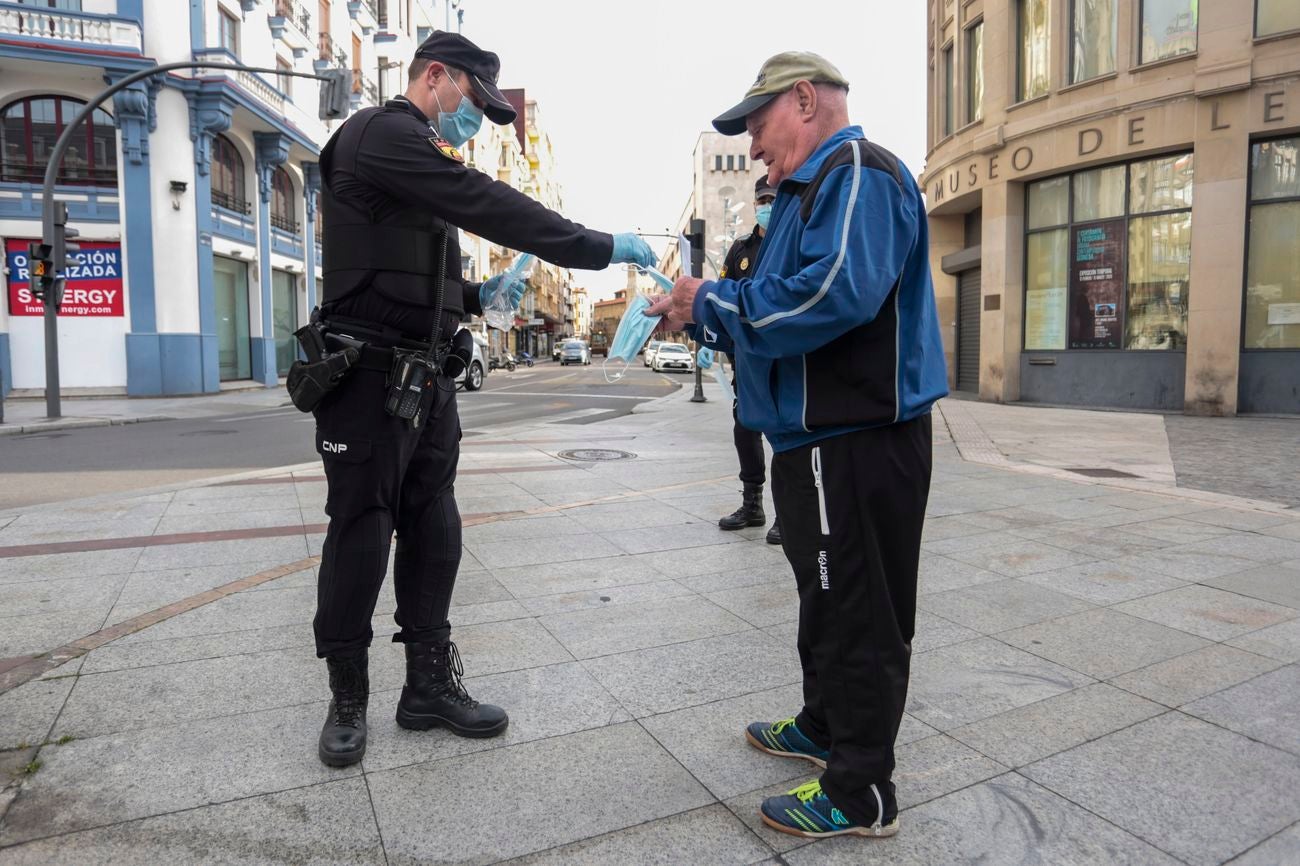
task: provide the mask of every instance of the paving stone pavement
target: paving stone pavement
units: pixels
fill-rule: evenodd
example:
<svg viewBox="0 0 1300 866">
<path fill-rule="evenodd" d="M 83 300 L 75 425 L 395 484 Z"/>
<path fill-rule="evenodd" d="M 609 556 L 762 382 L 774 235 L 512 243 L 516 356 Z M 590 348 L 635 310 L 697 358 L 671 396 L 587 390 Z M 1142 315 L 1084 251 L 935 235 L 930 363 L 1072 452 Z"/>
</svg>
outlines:
<svg viewBox="0 0 1300 866">
<path fill-rule="evenodd" d="M 988 863 L 1276 864 L 1300 862 L 1300 518 L 1287 508 L 1180 490 L 1157 470 L 1139 482 L 1061 474 L 1064 465 L 1160 466 L 1147 442 L 1127 456 L 1107 440 L 1091 455 L 1085 437 L 1068 437 L 1071 461 L 1022 461 L 1001 452 L 959 406 L 937 413 L 934 481 L 923 547 L 911 693 L 897 748 L 902 831 L 894 840 L 803 840 L 761 827 L 758 801 L 810 778 L 810 765 L 763 756 L 743 743 L 744 723 L 794 714 L 800 700 L 794 583 L 780 550 L 763 543 L 764 527 L 723 534 L 712 523 L 739 501 L 728 407 L 710 384 L 710 403 L 690 404 L 686 390 L 624 418 L 584 426 L 537 424 L 488 441 L 466 436 L 458 494 L 469 525 L 452 618 L 473 694 L 512 712 L 508 733 L 488 742 L 398 729 L 392 715 L 403 678 L 389 584 L 376 608 L 369 752 L 362 766 L 333 771 L 316 760 L 314 742 L 327 700 L 325 669 L 312 653 L 313 565 L 325 520 L 319 466 L 292 467 L 246 479 L 0 516 L 0 864 L 145 863 Z M 136 629 L 131 618 L 299 560 L 305 567 Z M 104 629 L 113 630 L 61 665 L 29 666 L 30 658 Z M 577 447 L 633 451 L 635 459 L 568 464 L 556 452 Z M 1069 430 L 1080 413 L 1042 416 L 1042 429 Z"/>
</svg>

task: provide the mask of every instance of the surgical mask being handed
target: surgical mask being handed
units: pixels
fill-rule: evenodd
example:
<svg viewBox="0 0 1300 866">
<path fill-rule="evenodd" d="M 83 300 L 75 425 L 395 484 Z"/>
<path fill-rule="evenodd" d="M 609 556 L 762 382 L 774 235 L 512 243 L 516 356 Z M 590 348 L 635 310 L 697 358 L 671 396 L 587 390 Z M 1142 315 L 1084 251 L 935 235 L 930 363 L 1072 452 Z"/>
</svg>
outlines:
<svg viewBox="0 0 1300 866">
<path fill-rule="evenodd" d="M 769 224 L 772 208 L 772 203 L 766 203 L 756 206 L 756 222 L 762 229 L 766 230 Z"/>
<path fill-rule="evenodd" d="M 478 132 L 481 127 L 484 115 L 461 90 L 452 77 L 448 78 L 461 96 L 456 112 L 450 113 L 441 110 L 441 103 L 435 90 L 434 95 L 440 108 L 437 124 L 438 133 L 454 147 L 461 147 Z"/>
<path fill-rule="evenodd" d="M 602 371 L 607 382 L 612 383 L 621 379 L 638 352 L 647 342 L 662 318 L 661 316 L 646 317 L 643 313 L 652 303 L 646 295 L 637 294 L 631 300 L 626 311 L 621 320 L 602 366 Z M 613 373 L 610 368 L 611 361 L 615 362 Z"/>
</svg>

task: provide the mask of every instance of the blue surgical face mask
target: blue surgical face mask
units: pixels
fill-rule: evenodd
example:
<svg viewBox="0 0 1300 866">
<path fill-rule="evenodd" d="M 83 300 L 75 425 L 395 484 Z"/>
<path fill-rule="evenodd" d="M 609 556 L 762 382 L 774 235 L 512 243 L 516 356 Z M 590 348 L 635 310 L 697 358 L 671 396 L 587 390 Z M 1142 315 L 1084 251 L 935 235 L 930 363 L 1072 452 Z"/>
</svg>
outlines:
<svg viewBox="0 0 1300 866">
<path fill-rule="evenodd" d="M 756 206 L 756 220 L 758 225 L 765 230 L 767 229 L 770 219 L 772 208 L 772 203 L 767 203 Z"/>
<path fill-rule="evenodd" d="M 602 371 L 607 381 L 611 383 L 621 379 L 637 353 L 647 342 L 662 318 L 661 316 L 646 317 L 642 312 L 651 305 L 649 298 L 644 295 L 636 294 L 629 303 L 627 310 L 621 320 L 602 366 Z M 615 361 L 615 370 L 611 372 L 608 365 L 611 361 Z"/>
<path fill-rule="evenodd" d="M 478 132 L 481 127 L 484 115 L 459 88 L 454 79 L 449 77 L 453 85 L 462 96 L 456 111 L 452 113 L 441 111 L 441 104 L 436 92 L 434 94 L 440 108 L 437 124 L 438 133 L 454 147 L 461 147 Z"/>
</svg>

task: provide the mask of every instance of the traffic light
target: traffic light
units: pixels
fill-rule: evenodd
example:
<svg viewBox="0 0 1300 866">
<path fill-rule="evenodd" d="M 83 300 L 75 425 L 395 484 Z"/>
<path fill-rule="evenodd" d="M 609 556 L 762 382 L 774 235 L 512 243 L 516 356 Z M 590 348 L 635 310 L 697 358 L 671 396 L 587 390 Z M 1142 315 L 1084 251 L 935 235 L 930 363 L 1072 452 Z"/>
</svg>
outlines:
<svg viewBox="0 0 1300 866">
<path fill-rule="evenodd" d="M 43 300 L 47 289 L 54 281 L 53 247 L 49 244 L 34 242 L 29 244 L 28 252 L 30 277 L 29 285 L 32 295 L 39 300 Z"/>
<path fill-rule="evenodd" d="M 79 231 L 68 226 L 68 212 L 66 202 L 56 201 L 54 205 L 54 221 L 55 229 L 51 256 L 54 267 L 58 273 L 64 272 L 71 266 L 79 264 L 75 255 L 82 248 L 74 240 L 81 236 Z M 62 288 L 66 281 L 65 277 L 60 276 L 54 282 L 54 302 L 56 306 L 61 303 Z"/>
<path fill-rule="evenodd" d="M 689 225 L 690 231 L 684 234 L 691 246 L 692 261 L 688 263 L 682 263 L 683 268 L 689 268 L 690 275 L 696 277 L 703 277 L 703 264 L 705 260 L 705 221 L 701 219 L 691 219 Z"/>
<path fill-rule="evenodd" d="M 319 119 L 324 120 L 344 118 L 348 115 L 351 105 L 352 72 L 346 69 L 336 68 L 321 71 L 319 102 Z"/>
</svg>

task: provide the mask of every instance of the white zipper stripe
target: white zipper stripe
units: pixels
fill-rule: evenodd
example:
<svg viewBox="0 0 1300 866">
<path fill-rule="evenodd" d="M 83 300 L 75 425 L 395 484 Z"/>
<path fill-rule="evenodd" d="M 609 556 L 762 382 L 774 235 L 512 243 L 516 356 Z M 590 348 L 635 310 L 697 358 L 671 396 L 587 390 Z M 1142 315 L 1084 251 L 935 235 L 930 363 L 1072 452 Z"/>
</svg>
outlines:
<svg viewBox="0 0 1300 866">
<path fill-rule="evenodd" d="M 801 357 L 802 365 L 803 401 L 801 415 L 801 425 L 806 433 L 811 431 L 807 424 L 808 387 L 807 384 L 807 355 Z"/>
<path fill-rule="evenodd" d="M 878 809 L 877 818 L 871 828 L 877 830 L 883 825 L 883 802 L 876 784 L 872 783 L 870 787 L 876 800 Z"/>
<path fill-rule="evenodd" d="M 855 142 L 851 147 L 853 158 L 853 178 L 845 212 L 838 254 L 834 263 L 822 285 L 814 296 L 793 310 L 775 312 L 750 324 L 755 328 L 761 328 L 776 321 L 801 314 L 819 302 L 825 295 L 841 267 L 845 255 L 851 224 L 851 216 L 860 187 L 861 169 L 861 154 L 859 148 Z"/>
<path fill-rule="evenodd" d="M 830 535 L 829 520 L 824 487 L 820 445 L 812 449 L 812 471 L 818 499 L 821 534 L 825 536 Z"/>
</svg>

